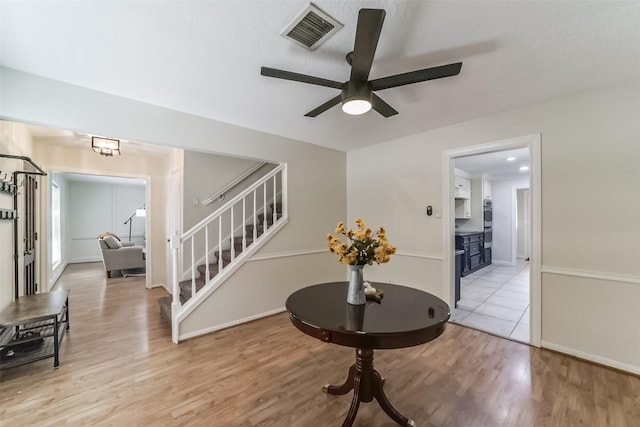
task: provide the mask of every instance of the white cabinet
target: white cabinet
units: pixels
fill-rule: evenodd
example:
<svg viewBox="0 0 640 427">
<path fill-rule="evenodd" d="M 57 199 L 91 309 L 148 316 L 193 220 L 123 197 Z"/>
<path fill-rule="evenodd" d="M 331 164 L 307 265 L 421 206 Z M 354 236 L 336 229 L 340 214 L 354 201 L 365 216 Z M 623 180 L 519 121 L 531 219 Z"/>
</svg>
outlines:
<svg viewBox="0 0 640 427">
<path fill-rule="evenodd" d="M 455 199 L 455 219 L 467 219 L 471 218 L 471 199 L 468 198 L 464 199 Z"/>
<path fill-rule="evenodd" d="M 483 199 L 490 200 L 491 200 L 492 197 L 491 192 L 491 181 L 483 177 L 482 182 L 482 191 Z"/>
<path fill-rule="evenodd" d="M 471 182 L 470 178 L 462 175 L 458 173 L 458 170 L 456 170 L 456 174 L 454 176 L 454 197 L 462 199 L 469 199 L 471 195 Z"/>
</svg>

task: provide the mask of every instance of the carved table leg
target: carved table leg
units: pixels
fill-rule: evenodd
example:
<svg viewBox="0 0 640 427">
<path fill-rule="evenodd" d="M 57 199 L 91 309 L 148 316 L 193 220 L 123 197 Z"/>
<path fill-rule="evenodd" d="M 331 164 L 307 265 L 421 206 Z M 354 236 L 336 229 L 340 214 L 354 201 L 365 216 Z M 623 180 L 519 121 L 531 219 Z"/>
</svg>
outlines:
<svg viewBox="0 0 640 427">
<path fill-rule="evenodd" d="M 355 420 L 361 399 L 360 398 L 360 387 L 362 378 L 361 376 L 361 372 L 355 372 L 354 385 L 354 393 L 350 407 L 346 418 L 341 427 L 351 427 Z"/>
<path fill-rule="evenodd" d="M 373 374 L 375 378 L 373 385 L 373 395 L 378 402 L 380 406 L 385 412 L 388 416 L 399 424 L 403 426 L 415 426 L 415 422 L 399 413 L 391 404 L 384 393 L 383 388 L 383 381 L 379 373 L 374 370 Z"/>
<path fill-rule="evenodd" d="M 402 426 L 415 427 L 415 422 L 399 413 L 391 404 L 384 393 L 383 389 L 384 379 L 373 367 L 373 349 L 356 349 L 356 363 L 350 367 L 347 379 L 344 384 L 337 386 L 327 385 L 323 386 L 323 391 L 330 394 L 339 395 L 343 395 L 354 389 L 354 393 L 350 408 L 342 427 L 350 427 L 354 422 L 359 406 L 360 402 L 370 402 L 375 398 L 388 416 Z"/>
<path fill-rule="evenodd" d="M 343 384 L 339 386 L 335 386 L 327 384 L 322 387 L 323 392 L 330 394 L 337 395 L 343 395 L 354 389 L 354 381 L 356 372 L 356 368 L 355 364 L 350 367 L 347 379 Z"/>
</svg>

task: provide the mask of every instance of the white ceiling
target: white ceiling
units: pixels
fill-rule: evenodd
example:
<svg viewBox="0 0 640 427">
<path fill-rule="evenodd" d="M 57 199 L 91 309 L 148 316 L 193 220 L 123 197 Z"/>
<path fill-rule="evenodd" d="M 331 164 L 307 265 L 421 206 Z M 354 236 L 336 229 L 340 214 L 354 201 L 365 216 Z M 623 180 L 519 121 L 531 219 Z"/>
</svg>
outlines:
<svg viewBox="0 0 640 427">
<path fill-rule="evenodd" d="M 478 178 L 486 175 L 491 179 L 503 179 L 528 178 L 530 172 L 520 170 L 521 166 L 529 166 L 529 152 L 528 148 L 518 148 L 520 149 L 506 150 L 455 158 L 454 161 L 455 168 L 462 170 L 470 174 L 474 178 Z M 513 158 L 513 160 L 507 160 L 507 158 Z"/>
<path fill-rule="evenodd" d="M 26 127 L 36 143 L 40 143 L 51 144 L 83 150 L 92 151 L 91 144 L 91 137 L 100 135 L 91 135 L 65 130 L 52 129 L 34 125 L 26 125 Z M 122 155 L 162 157 L 167 156 L 171 150 L 171 148 L 159 145 L 152 144 L 148 144 L 120 139 L 120 147 Z"/>
<path fill-rule="evenodd" d="M 343 24 L 344 28 L 313 53 L 282 39 L 279 33 L 309 2 L 297 0 L 275 1 L 18 1 L 0 0 L 0 64 L 69 83 L 213 119 L 346 151 L 584 90 L 640 76 L 640 1 L 601 1 L 317 1 L 313 2 Z M 358 9 L 365 7 L 385 8 L 387 14 L 370 77 L 375 78 L 460 61 L 464 64 L 459 76 L 380 91 L 379 95 L 401 113 L 386 119 L 373 111 L 357 118 L 343 114 L 338 106 L 315 118 L 303 117 L 305 113 L 338 94 L 338 90 L 259 76 L 262 65 L 345 82 L 350 70 L 343 56 L 353 48 Z"/>
</svg>

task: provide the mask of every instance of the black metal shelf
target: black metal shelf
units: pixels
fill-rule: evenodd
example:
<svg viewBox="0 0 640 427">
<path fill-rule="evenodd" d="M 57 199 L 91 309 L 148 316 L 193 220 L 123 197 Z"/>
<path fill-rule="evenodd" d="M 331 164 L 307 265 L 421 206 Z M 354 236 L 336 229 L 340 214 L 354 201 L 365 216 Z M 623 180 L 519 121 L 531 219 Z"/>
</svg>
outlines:
<svg viewBox="0 0 640 427">
<path fill-rule="evenodd" d="M 54 356 L 54 367 L 57 368 L 59 364 L 58 351 L 69 325 L 68 304 L 68 299 L 59 314 L 40 319 L 26 322 L 22 324 L 0 328 L 0 370 L 8 369 L 17 366 L 49 358 Z"/>
</svg>

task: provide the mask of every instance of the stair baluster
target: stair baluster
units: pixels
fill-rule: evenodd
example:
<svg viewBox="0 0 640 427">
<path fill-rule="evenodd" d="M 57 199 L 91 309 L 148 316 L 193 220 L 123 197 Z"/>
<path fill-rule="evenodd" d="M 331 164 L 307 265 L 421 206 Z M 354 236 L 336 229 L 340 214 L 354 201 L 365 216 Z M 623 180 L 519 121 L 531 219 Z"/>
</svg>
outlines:
<svg viewBox="0 0 640 427">
<path fill-rule="evenodd" d="M 246 249 L 246 227 L 242 227 L 242 251 L 244 252 Z M 246 199 L 247 198 L 243 199 L 242 212 L 242 224 L 246 224 Z"/>
<path fill-rule="evenodd" d="M 218 240 L 218 245 L 219 251 L 221 247 L 222 249 L 222 216 L 220 216 L 218 220 L 219 225 Z M 222 270 L 222 263 L 219 255 L 217 261 L 218 268 L 218 272 L 219 274 Z"/>
<path fill-rule="evenodd" d="M 230 250 L 231 262 L 233 262 L 235 258 L 235 249 L 233 240 L 234 232 L 234 206 L 231 207 L 230 230 Z M 219 248 L 219 253 L 222 254 L 222 248 Z"/>
<path fill-rule="evenodd" d="M 272 213 L 272 224 L 275 224 L 277 218 L 276 205 L 277 185 L 277 181 L 274 175 L 273 186 L 273 192 Z"/>
<path fill-rule="evenodd" d="M 252 223 L 253 221 L 252 238 L 254 242 L 257 238 L 257 210 L 256 212 L 257 206 L 257 189 L 254 189 L 253 194 L 253 214 Z"/>
<path fill-rule="evenodd" d="M 195 244 L 193 236 L 191 238 L 191 271 L 195 273 Z M 192 273 L 191 285 L 192 291 L 192 295 L 195 295 L 196 289 L 195 279 L 196 275 Z"/>
<path fill-rule="evenodd" d="M 267 204 L 267 188 L 266 183 L 264 187 L 263 185 L 263 213 L 267 212 L 266 208 Z M 264 216 L 263 219 L 263 233 L 267 231 L 267 225 L 266 216 Z"/>
<path fill-rule="evenodd" d="M 208 223 L 205 227 L 205 278 L 205 282 L 209 281 L 211 277 L 210 275 L 209 254 L 210 249 L 209 248 L 209 235 L 208 230 L 209 232 Z M 194 271 L 193 268 L 192 271 Z"/>
</svg>

